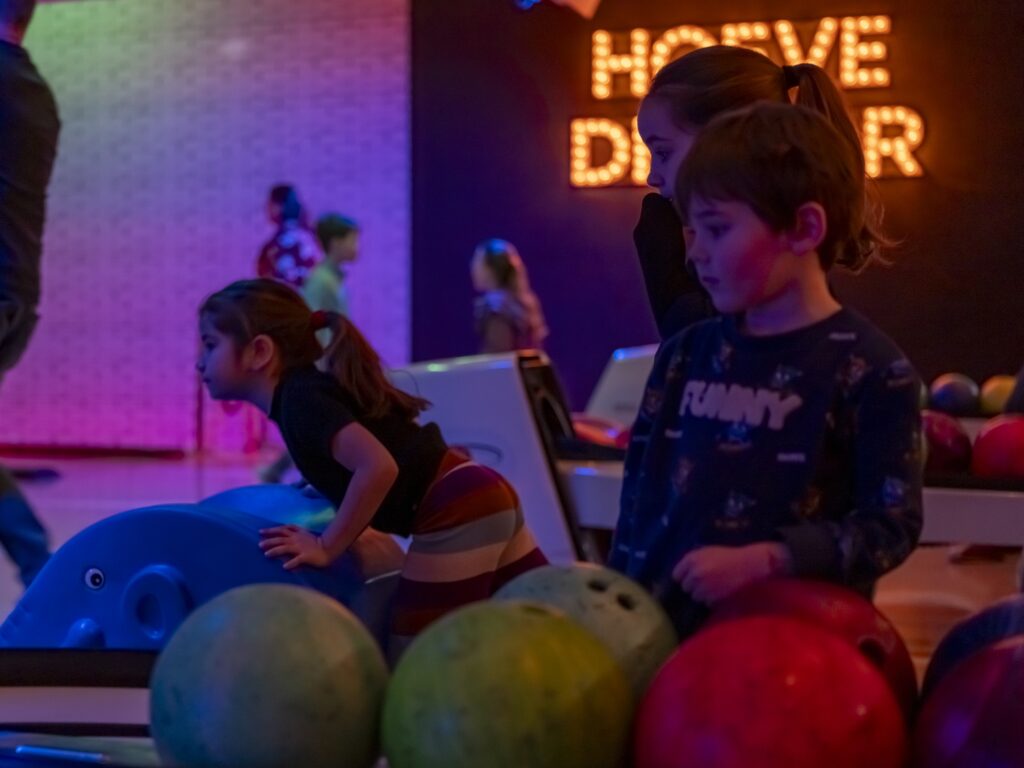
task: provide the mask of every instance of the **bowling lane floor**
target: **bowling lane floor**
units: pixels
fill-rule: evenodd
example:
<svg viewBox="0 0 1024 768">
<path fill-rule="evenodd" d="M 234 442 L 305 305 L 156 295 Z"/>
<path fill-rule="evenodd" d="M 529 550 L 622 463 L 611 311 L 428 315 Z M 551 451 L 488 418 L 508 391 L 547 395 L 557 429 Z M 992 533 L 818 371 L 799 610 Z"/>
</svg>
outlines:
<svg viewBox="0 0 1024 768">
<path fill-rule="evenodd" d="M 49 532 L 54 550 L 83 528 L 110 515 L 130 509 L 160 503 L 190 503 L 232 487 L 256 483 L 256 469 L 274 457 L 270 455 L 193 457 L 181 460 L 133 459 L 82 459 L 60 460 L 0 458 L 7 467 L 51 467 L 60 473 L 59 480 L 23 483 L 22 487 Z M 908 644 L 920 674 L 936 644 L 956 621 L 1014 591 L 1017 551 L 988 551 L 984 557 L 957 558 L 956 546 L 932 545 L 919 548 L 906 563 L 880 581 L 875 603 L 892 619 Z M 6 616 L 19 599 L 22 589 L 12 565 L 5 557 L 0 558 L 0 616 Z"/>
</svg>

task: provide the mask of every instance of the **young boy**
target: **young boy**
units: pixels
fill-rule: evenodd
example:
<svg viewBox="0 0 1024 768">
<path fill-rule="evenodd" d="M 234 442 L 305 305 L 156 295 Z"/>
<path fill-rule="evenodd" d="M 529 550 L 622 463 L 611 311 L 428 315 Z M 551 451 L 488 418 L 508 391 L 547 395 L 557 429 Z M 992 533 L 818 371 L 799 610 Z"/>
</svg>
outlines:
<svg viewBox="0 0 1024 768">
<path fill-rule="evenodd" d="M 857 313 L 842 307 L 829 290 L 826 271 L 834 264 L 858 270 L 882 241 L 866 220 L 863 155 L 819 114 L 800 106 L 763 103 L 745 112 L 720 115 L 700 133 L 677 178 L 675 197 L 684 214 L 687 253 L 720 316 L 697 324 L 667 340 L 659 351 L 633 431 L 626 461 L 621 513 L 610 564 L 651 588 L 663 601 L 681 633 L 692 632 L 713 605 L 752 581 L 783 574 L 830 580 L 869 594 L 877 578 L 903 561 L 916 544 L 922 525 L 917 374 L 894 343 Z"/>
<path fill-rule="evenodd" d="M 352 219 L 336 213 L 328 213 L 319 219 L 316 226 L 316 233 L 324 254 L 324 259 L 310 273 L 302 289 L 303 295 L 311 309 L 336 312 L 350 317 L 349 295 L 344 282 L 346 265 L 354 262 L 358 256 L 359 227 Z"/>
</svg>

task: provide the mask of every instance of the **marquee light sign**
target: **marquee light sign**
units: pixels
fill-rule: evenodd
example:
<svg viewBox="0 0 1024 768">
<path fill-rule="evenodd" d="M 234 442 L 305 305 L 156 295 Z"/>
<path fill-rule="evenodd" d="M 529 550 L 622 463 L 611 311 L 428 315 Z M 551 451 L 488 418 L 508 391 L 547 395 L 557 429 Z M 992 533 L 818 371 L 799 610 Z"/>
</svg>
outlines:
<svg viewBox="0 0 1024 768">
<path fill-rule="evenodd" d="M 619 34 L 599 29 L 592 34 L 591 95 L 598 100 L 644 97 L 655 74 L 682 50 L 721 44 L 747 47 L 778 60 L 761 44 L 774 42 L 781 54 L 780 64 L 796 65 L 807 61 L 824 68 L 833 57 L 838 57 L 838 83 L 846 90 L 881 89 L 891 86 L 892 76 L 884 63 L 888 55 L 887 43 L 879 39 L 891 34 L 892 24 L 889 15 L 818 18 L 811 44 L 805 51 L 793 22 L 786 20 L 722 24 L 716 37 L 707 27 L 689 24 L 673 27 L 654 39 L 649 30 L 637 28 Z M 638 135 L 635 116 L 630 122 L 607 118 L 582 118 L 570 122 L 570 180 L 575 187 L 602 187 L 625 184 L 644 185 L 650 169 L 650 154 Z M 863 108 L 861 124 L 867 174 L 873 178 L 918 177 L 924 173 L 914 153 L 925 137 L 925 124 L 919 113 L 907 105 L 887 104 Z"/>
</svg>

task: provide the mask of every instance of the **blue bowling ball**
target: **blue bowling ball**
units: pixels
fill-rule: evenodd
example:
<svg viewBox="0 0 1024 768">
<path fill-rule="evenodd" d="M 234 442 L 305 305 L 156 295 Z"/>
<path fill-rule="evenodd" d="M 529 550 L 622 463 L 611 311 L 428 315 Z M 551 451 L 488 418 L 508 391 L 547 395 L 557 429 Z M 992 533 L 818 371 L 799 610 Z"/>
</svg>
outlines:
<svg viewBox="0 0 1024 768">
<path fill-rule="evenodd" d="M 949 672 L 968 657 L 988 646 L 1012 637 L 1024 635 L 1024 595 L 1015 595 L 999 601 L 957 624 L 943 639 L 935 650 L 927 669 L 922 689 L 922 698 L 926 698 Z"/>
<path fill-rule="evenodd" d="M 957 373 L 946 373 L 935 379 L 931 384 L 929 404 L 932 409 L 956 416 L 963 416 L 976 414 L 979 410 L 979 400 L 980 392 L 977 383 L 967 376 Z"/>
</svg>

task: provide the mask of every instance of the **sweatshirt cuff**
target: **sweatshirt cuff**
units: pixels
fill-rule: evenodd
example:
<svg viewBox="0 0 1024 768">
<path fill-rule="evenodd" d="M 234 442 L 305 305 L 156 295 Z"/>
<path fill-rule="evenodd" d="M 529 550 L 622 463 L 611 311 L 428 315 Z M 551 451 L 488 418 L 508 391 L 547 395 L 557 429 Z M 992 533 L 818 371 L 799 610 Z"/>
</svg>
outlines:
<svg viewBox="0 0 1024 768">
<path fill-rule="evenodd" d="M 794 575 L 798 577 L 821 577 L 834 580 L 840 575 L 838 546 L 832 534 L 826 527 L 818 525 L 801 525 L 780 528 L 778 532 L 781 542 L 785 544 L 790 552 Z"/>
</svg>

